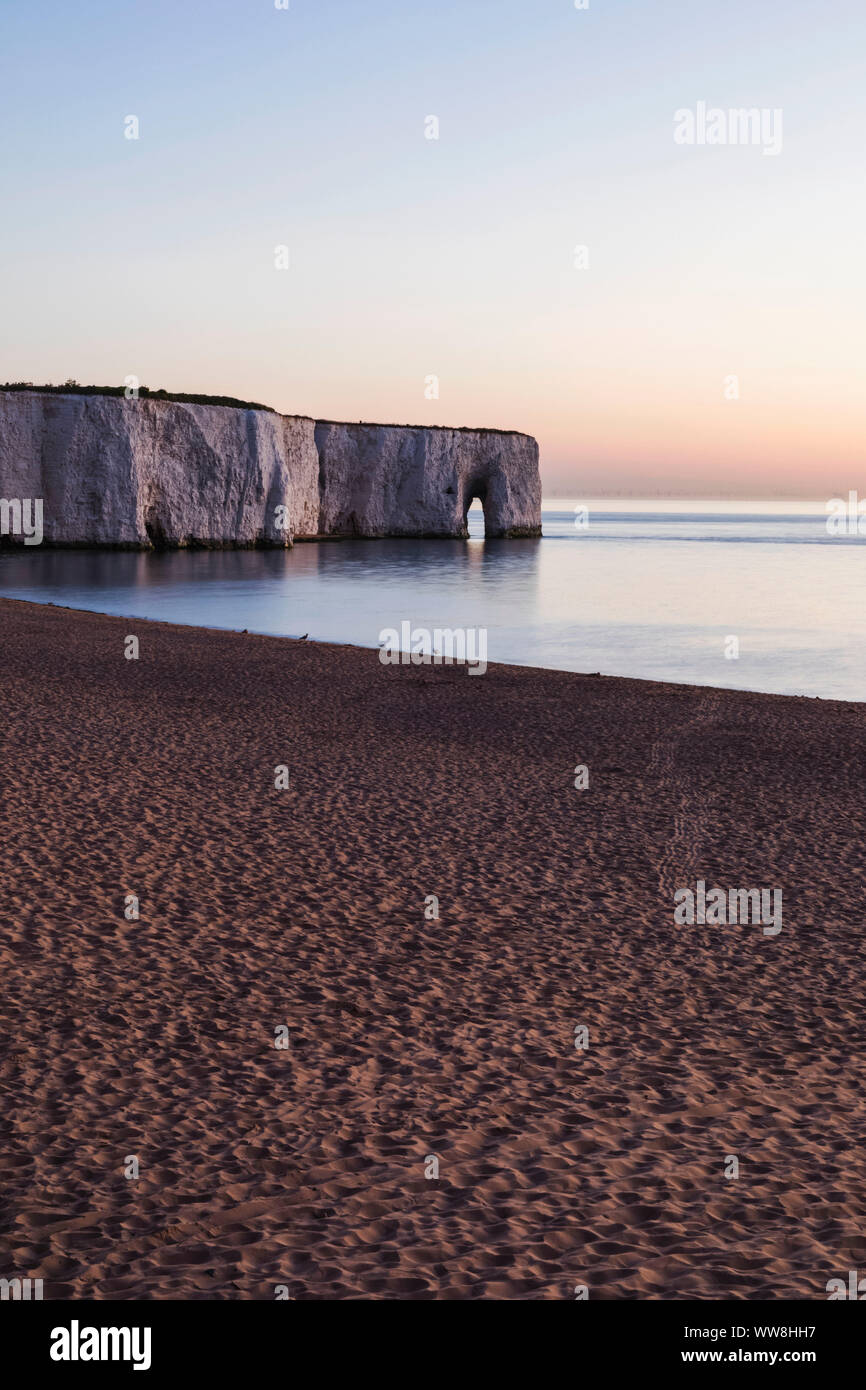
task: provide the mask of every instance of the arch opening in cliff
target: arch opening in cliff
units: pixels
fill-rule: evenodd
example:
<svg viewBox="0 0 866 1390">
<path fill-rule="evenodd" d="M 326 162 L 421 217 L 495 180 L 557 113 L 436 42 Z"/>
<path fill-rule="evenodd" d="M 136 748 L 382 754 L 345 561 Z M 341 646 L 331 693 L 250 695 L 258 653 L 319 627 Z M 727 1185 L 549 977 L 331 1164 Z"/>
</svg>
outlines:
<svg viewBox="0 0 866 1390">
<path fill-rule="evenodd" d="M 487 484 L 479 483 L 473 483 L 467 487 L 464 498 L 463 513 L 463 527 L 464 535 L 468 537 L 468 515 L 473 502 L 479 501 L 484 517 L 484 530 L 486 538 L 491 529 L 488 513 Z"/>
</svg>

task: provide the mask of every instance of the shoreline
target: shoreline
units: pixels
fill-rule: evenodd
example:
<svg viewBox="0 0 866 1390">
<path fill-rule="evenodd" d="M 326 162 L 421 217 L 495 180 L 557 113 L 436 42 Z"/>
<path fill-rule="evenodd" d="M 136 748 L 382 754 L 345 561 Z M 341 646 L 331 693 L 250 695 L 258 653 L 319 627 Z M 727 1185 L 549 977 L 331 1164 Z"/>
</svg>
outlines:
<svg viewBox="0 0 866 1390">
<path fill-rule="evenodd" d="M 656 680 L 645 677 L 620 676 L 603 672 L 577 672 L 556 667 L 537 667 L 514 663 L 489 661 L 487 665 L 489 671 L 499 667 L 508 671 L 571 676 L 587 679 L 599 679 L 617 683 L 654 686 L 678 690 L 762 697 L 775 700 L 798 700 L 856 708 L 866 704 L 866 695 L 862 702 L 802 693 L 782 693 L 735 686 L 716 686 L 692 684 L 688 682 Z M 18 599 L 0 593 L 0 604 L 17 604 L 38 608 L 51 608 L 73 614 L 81 614 L 185 631 L 266 638 L 287 643 L 303 641 L 312 645 L 345 649 L 366 653 L 376 652 L 378 647 L 365 647 L 352 643 L 236 628 L 210 627 L 201 624 L 173 622 L 163 619 L 146 618 L 133 614 L 113 614 L 100 609 L 79 608 L 49 600 Z M 454 661 L 450 666 L 443 661 L 440 666 L 447 670 L 458 670 L 465 664 Z M 415 669 L 427 669 L 426 665 Z"/>
<path fill-rule="evenodd" d="M 5 1101 L 3 1271 L 45 1280 L 45 1299 L 270 1299 L 281 1284 L 293 1299 L 573 1299 L 577 1283 L 598 1299 L 826 1299 L 826 1282 L 866 1263 L 865 1198 L 854 1161 L 866 1113 L 855 1048 L 866 1000 L 859 865 L 852 845 L 863 822 L 866 712 L 860 704 L 493 664 L 480 681 L 448 666 L 381 666 L 370 649 L 123 617 L 0 598 L 4 675 L 0 729 L 3 1008 L 0 1077 Z M 783 891 L 783 928 L 675 926 L 674 893 L 702 882 Z M 128 634 L 139 636 L 139 660 L 123 656 Z M 739 1157 L 740 1180 L 725 1180 L 728 1156 Z"/>
</svg>

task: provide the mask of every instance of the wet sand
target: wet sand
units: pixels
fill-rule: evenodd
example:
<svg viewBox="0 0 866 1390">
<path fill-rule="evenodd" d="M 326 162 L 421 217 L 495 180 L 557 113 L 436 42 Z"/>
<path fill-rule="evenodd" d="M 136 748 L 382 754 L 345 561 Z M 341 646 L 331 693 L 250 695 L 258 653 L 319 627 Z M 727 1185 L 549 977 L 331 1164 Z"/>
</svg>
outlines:
<svg viewBox="0 0 866 1390">
<path fill-rule="evenodd" d="M 593 1298 L 826 1298 L 826 1280 L 866 1268 L 864 870 L 866 706 L 493 666 L 480 678 L 457 668 L 382 667 L 372 651 L 138 622 L 0 600 L 0 959 L 3 1017 L 0 1032 L 0 1276 L 43 1277 L 46 1298 L 273 1298 L 279 1285 L 293 1298 L 572 1299 L 581 1283 Z M 696 883 L 783 889 L 783 930 L 674 925 L 673 893 Z M 140 660 L 124 660 L 125 634 L 140 636 Z M 575 765 L 588 764 L 590 787 L 574 788 Z M 140 897 L 140 920 L 123 915 L 129 894 Z M 273 785 L 278 764 L 289 766 L 289 790 Z M 424 917 L 427 895 L 439 897 L 439 920 Z M 739 1157 L 739 1178 L 725 1179 L 727 1155 Z M 574 1048 L 578 1026 L 590 1030 L 587 1050 Z"/>
</svg>

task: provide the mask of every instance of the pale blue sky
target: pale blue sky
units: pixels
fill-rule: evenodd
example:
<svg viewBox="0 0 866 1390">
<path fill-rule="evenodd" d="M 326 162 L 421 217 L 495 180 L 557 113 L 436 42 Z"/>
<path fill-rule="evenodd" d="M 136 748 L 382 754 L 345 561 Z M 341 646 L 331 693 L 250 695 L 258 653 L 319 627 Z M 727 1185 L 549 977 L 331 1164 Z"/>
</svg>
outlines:
<svg viewBox="0 0 866 1390">
<path fill-rule="evenodd" d="M 148 385 L 250 396 L 285 410 L 341 418 L 496 425 L 538 435 L 548 486 L 815 493 L 864 483 L 863 145 L 866 128 L 866 24 L 860 4 L 596 0 L 579 13 L 571 0 L 293 0 L 287 13 L 268 0 L 7 3 L 0 14 L 0 111 L 3 129 L 0 378 L 116 382 L 133 373 Z M 783 108 L 784 149 L 776 159 L 755 148 L 680 148 L 672 140 L 674 110 L 697 104 Z M 439 142 L 424 140 L 424 120 L 433 113 L 442 121 Z M 274 246 L 289 245 L 291 269 L 274 269 Z M 589 269 L 574 270 L 574 245 L 589 246 Z M 736 373 L 741 399 L 725 400 L 722 381 Z M 124 117 L 139 117 L 140 140 L 124 139 Z M 440 377 L 440 399 L 425 399 L 427 376 Z"/>
</svg>

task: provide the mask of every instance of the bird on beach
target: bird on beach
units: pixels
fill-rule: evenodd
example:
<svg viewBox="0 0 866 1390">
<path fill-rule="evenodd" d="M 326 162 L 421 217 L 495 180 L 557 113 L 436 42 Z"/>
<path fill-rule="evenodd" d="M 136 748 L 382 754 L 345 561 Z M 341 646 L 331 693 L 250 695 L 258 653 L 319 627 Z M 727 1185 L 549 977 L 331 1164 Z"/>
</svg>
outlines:
<svg viewBox="0 0 866 1390">
<path fill-rule="evenodd" d="M 307 633 L 298 638 L 297 640 L 301 641 L 305 641 L 309 637 L 309 633 Z"/>
</svg>

